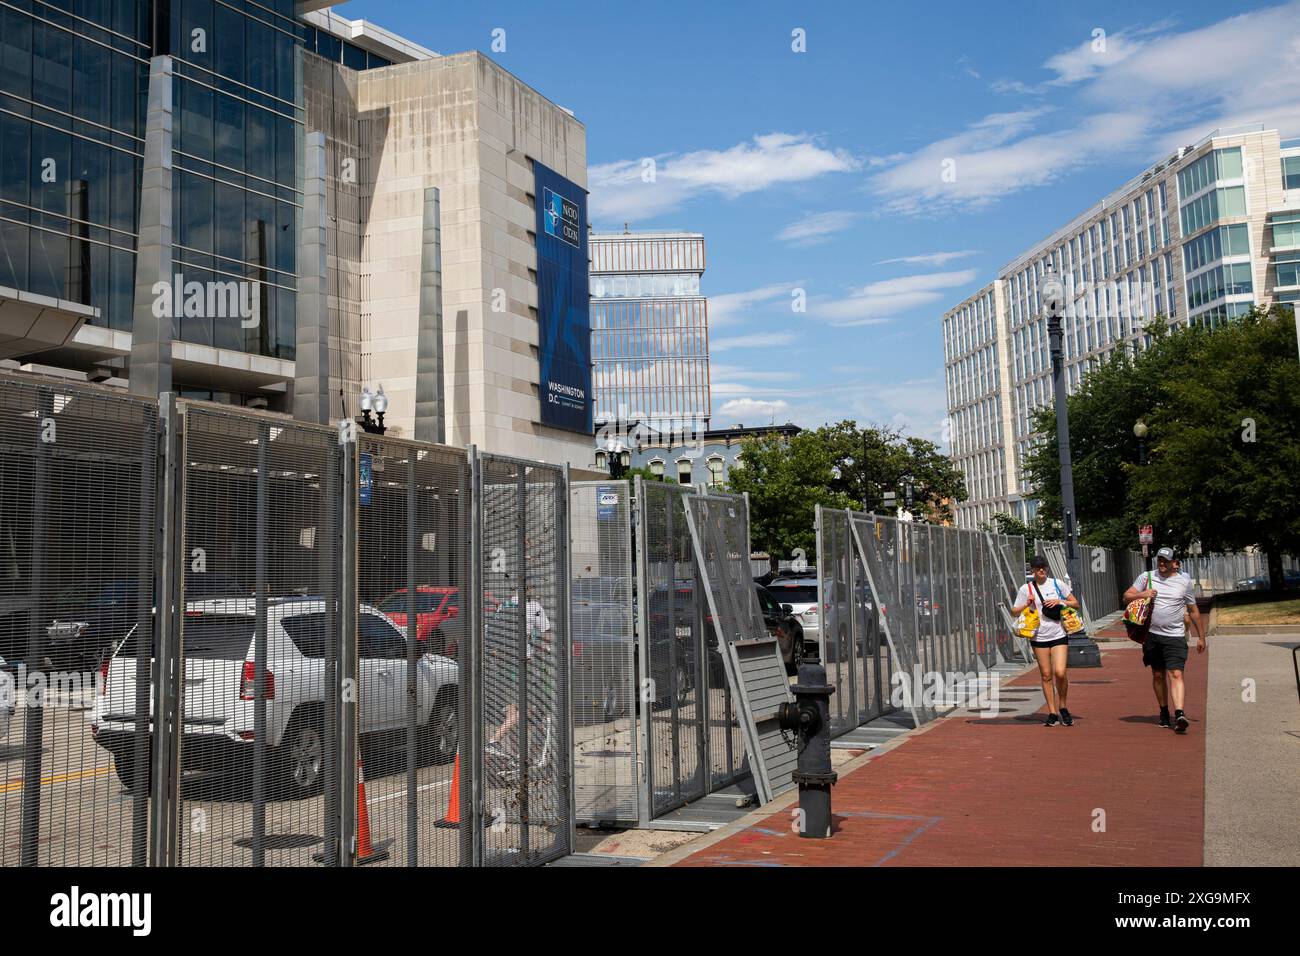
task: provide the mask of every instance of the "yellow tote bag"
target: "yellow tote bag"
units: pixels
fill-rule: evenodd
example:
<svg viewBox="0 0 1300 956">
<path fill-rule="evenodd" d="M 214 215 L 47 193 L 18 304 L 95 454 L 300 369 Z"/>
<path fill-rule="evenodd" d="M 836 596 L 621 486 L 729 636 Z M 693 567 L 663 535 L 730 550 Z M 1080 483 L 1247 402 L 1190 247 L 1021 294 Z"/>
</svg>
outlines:
<svg viewBox="0 0 1300 956">
<path fill-rule="evenodd" d="M 1016 622 L 1016 629 L 1019 636 L 1029 639 L 1034 637 L 1039 627 L 1039 614 L 1032 604 L 1025 607 L 1020 614 Z"/>
</svg>

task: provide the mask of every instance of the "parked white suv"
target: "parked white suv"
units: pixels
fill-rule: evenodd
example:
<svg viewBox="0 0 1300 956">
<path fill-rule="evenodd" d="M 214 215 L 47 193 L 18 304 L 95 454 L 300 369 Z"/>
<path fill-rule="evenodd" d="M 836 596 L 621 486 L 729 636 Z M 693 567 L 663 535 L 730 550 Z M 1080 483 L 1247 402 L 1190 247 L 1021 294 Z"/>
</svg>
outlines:
<svg viewBox="0 0 1300 956">
<path fill-rule="evenodd" d="M 242 766 L 251 772 L 254 730 L 254 598 L 231 598 L 189 603 L 185 610 L 182 769 L 216 770 Z M 324 707 L 326 696 L 326 606 L 323 600 L 291 599 L 271 602 L 267 609 L 266 702 L 267 757 L 273 780 L 288 797 L 304 797 L 320 791 L 324 765 Z M 395 744 L 403 742 L 406 723 L 407 648 L 405 631 L 373 607 L 362 605 L 359 616 L 357 703 L 361 736 Z M 106 668 L 90 721 L 96 743 L 113 753 L 117 775 L 129 791 L 148 784 L 148 774 L 134 763 L 136 649 L 130 639 L 116 649 Z M 453 759 L 457 744 L 458 664 L 446 658 L 425 654 L 418 658 L 416 719 L 421 731 L 421 751 L 440 763 Z"/>
</svg>

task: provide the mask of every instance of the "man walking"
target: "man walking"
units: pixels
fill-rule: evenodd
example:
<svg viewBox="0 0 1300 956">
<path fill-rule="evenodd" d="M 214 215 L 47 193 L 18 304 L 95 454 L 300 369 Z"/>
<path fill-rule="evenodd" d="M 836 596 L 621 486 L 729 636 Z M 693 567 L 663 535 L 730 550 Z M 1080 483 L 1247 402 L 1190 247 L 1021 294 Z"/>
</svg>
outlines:
<svg viewBox="0 0 1300 956">
<path fill-rule="evenodd" d="M 1188 650 L 1184 618 L 1187 614 L 1197 634 L 1197 652 L 1205 653 L 1206 641 L 1190 577 L 1180 573 L 1176 567 L 1173 549 L 1166 547 L 1157 551 L 1157 571 L 1141 573 L 1124 595 L 1124 603 L 1144 597 L 1154 598 L 1150 630 L 1143 648 L 1143 663 L 1152 669 L 1153 688 L 1160 710 L 1160 727 L 1170 727 L 1169 704 L 1172 700 L 1174 710 L 1173 727 L 1178 734 L 1185 733 L 1189 725 L 1184 709 L 1185 690 L 1183 676 Z"/>
</svg>

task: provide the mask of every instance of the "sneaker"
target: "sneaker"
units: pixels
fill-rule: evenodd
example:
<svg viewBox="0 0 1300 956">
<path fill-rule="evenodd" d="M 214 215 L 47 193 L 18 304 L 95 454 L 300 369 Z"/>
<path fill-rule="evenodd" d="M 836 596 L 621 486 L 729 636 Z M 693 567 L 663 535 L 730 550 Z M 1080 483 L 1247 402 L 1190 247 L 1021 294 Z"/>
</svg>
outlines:
<svg viewBox="0 0 1300 956">
<path fill-rule="evenodd" d="M 1186 732 L 1190 724 L 1188 719 L 1183 712 L 1179 711 L 1175 716 L 1174 727 L 1176 733 L 1181 734 Z"/>
<path fill-rule="evenodd" d="M 1159 718 L 1159 726 L 1163 728 L 1171 728 L 1170 716 L 1167 710 L 1161 710 Z"/>
<path fill-rule="evenodd" d="M 1066 726 L 1073 726 L 1074 720 L 1066 708 L 1062 707 L 1060 714 L 1061 722 Z"/>
<path fill-rule="evenodd" d="M 1045 722 L 1044 726 L 1049 727 L 1053 727 L 1057 725 L 1059 721 L 1058 714 L 1053 712 L 1049 714 Z"/>
</svg>

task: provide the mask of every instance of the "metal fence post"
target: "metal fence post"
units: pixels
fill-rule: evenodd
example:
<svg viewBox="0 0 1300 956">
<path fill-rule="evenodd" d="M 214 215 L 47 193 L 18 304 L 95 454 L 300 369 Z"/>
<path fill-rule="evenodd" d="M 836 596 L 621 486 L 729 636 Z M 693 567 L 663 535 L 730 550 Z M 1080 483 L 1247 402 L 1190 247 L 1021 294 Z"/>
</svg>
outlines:
<svg viewBox="0 0 1300 956">
<path fill-rule="evenodd" d="M 417 727 L 418 663 L 417 646 L 419 634 L 417 611 L 416 547 L 417 479 L 416 459 L 420 453 L 413 447 L 407 447 L 406 529 L 405 546 L 407 602 L 406 631 L 407 679 L 405 693 L 406 746 L 407 828 L 406 865 L 412 867 L 418 866 L 418 818 Z M 430 722 L 436 718 L 436 706 L 429 716 Z"/>
<path fill-rule="evenodd" d="M 467 446 L 469 469 L 468 517 L 469 525 L 468 611 L 469 615 L 468 647 L 461 657 L 467 666 L 460 673 L 462 691 L 461 714 L 468 714 L 468 728 L 460 733 L 469 751 L 463 763 L 470 798 L 462 812 L 466 818 L 461 827 L 461 859 L 476 867 L 483 865 L 483 808 L 484 790 L 483 763 L 484 717 L 482 677 L 484 654 L 484 606 L 482 529 L 482 464 L 476 446 Z M 462 793 L 467 788 L 462 781 Z"/>
<path fill-rule="evenodd" d="M 183 702 L 183 655 L 181 623 L 183 609 L 184 521 L 184 417 L 173 393 L 165 393 L 159 398 L 163 448 L 161 524 L 157 547 L 156 614 L 151 682 L 155 733 L 152 740 L 151 861 L 154 866 L 178 866 L 181 848 L 179 772 L 181 717 Z"/>
<path fill-rule="evenodd" d="M 562 476 L 557 505 L 557 561 L 560 578 L 559 608 L 561 617 L 559 635 L 562 644 L 559 649 L 558 663 L 563 671 L 556 681 L 556 685 L 564 696 L 562 713 L 563 725 L 558 752 L 563 755 L 561 766 L 565 769 L 559 783 L 567 790 L 562 804 L 567 810 L 567 844 L 565 850 L 571 852 L 576 845 L 576 813 L 574 735 L 574 716 L 572 684 L 571 583 L 571 563 L 570 510 L 572 501 L 570 490 L 570 467 L 567 462 L 562 465 Z"/>
<path fill-rule="evenodd" d="M 357 635 L 359 608 L 357 567 L 358 551 L 358 460 L 355 428 L 345 426 L 341 431 L 342 457 L 342 533 L 341 537 L 339 654 L 341 686 L 340 709 L 340 821 L 341 849 L 339 866 L 353 867 L 357 851 L 357 802 L 358 708 Z"/>
<path fill-rule="evenodd" d="M 30 593 L 33 597 L 28 614 L 28 635 L 25 668 L 28 673 L 44 672 L 48 637 L 42 612 L 47 584 L 45 580 L 47 524 L 50 447 L 45 437 L 46 421 L 53 421 L 53 394 L 45 387 L 38 391 L 38 403 L 34 433 L 35 442 L 32 481 L 32 546 L 30 552 Z M 44 695 L 34 707 L 29 684 L 21 688 L 24 705 L 23 784 L 21 801 L 20 860 L 24 867 L 35 867 L 39 859 L 43 753 L 44 709 L 47 702 Z"/>
</svg>

